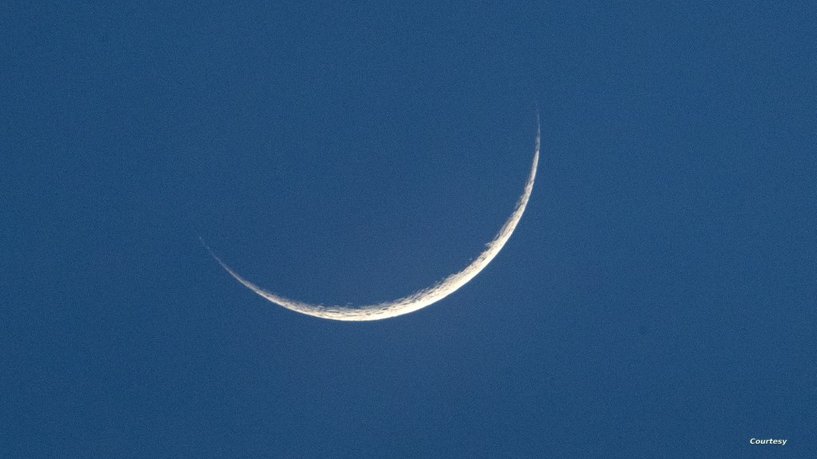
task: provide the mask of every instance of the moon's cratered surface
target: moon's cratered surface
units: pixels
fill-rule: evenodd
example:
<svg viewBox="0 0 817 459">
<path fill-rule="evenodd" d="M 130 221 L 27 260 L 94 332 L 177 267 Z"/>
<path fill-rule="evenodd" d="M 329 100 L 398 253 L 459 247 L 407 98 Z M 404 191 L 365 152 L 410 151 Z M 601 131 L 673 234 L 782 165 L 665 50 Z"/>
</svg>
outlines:
<svg viewBox="0 0 817 459">
<path fill-rule="evenodd" d="M 281 296 L 267 291 L 244 278 L 219 258 L 205 245 L 212 256 L 230 275 L 243 285 L 265 299 L 284 308 L 303 314 L 320 318 L 343 321 L 372 321 L 396 317 L 419 310 L 437 302 L 455 292 L 479 274 L 497 255 L 505 245 L 515 230 L 525 210 L 532 192 L 538 165 L 540 146 L 540 129 L 537 122 L 537 130 L 534 155 L 529 175 L 522 194 L 516 204 L 513 212 L 492 241 L 486 245 L 486 249 L 464 269 L 448 276 L 434 285 L 398 299 L 364 306 L 332 306 L 306 303 Z"/>
</svg>

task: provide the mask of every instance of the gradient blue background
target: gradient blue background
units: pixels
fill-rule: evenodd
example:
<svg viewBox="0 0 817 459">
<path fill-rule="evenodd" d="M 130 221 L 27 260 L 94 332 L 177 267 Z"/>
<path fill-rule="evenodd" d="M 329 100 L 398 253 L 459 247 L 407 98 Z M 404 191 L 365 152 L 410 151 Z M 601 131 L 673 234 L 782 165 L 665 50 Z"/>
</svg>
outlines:
<svg viewBox="0 0 817 459">
<path fill-rule="evenodd" d="M 817 456 L 817 264 L 817 37 L 813 2 L 597 3 L 352 4 L 151 2 L 128 4 L 5 1 L 0 8 L 0 451 L 2 457 L 413 457 L 731 457 L 777 453 L 799 458 Z M 273 306 L 238 285 L 206 254 L 199 235 L 242 274 L 275 292 L 307 301 L 356 304 L 399 297 L 459 269 L 480 252 L 510 213 L 525 180 L 532 155 L 537 105 L 542 119 L 542 162 L 528 210 L 504 251 L 474 282 L 426 310 L 385 322 L 350 324 L 311 319 Z M 789 439 L 786 447 L 751 447 L 750 437 Z"/>
</svg>

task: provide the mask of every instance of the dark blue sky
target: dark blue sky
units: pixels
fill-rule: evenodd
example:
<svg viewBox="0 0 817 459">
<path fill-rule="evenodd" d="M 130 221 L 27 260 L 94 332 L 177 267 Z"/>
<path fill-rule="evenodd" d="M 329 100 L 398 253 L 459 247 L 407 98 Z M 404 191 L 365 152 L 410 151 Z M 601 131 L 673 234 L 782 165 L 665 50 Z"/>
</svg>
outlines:
<svg viewBox="0 0 817 459">
<path fill-rule="evenodd" d="M 169 3 L 4 2 L 0 9 L 0 451 L 2 457 L 412 457 L 730 457 L 777 452 L 800 457 L 817 456 L 817 309 L 817 90 L 816 7 L 808 2 L 663 3 L 465 4 L 283 4 Z M 278 293 L 312 302 L 360 304 L 400 297 L 463 267 L 494 236 L 521 193 L 532 155 L 537 105 L 542 121 L 542 162 L 528 210 L 504 251 L 474 281 L 440 303 L 405 317 L 374 323 L 340 323 L 305 317 L 267 303 L 232 280 L 199 245 L 199 235 L 244 276 Z M 751 437 L 789 439 L 785 447 L 749 446 Z"/>
</svg>

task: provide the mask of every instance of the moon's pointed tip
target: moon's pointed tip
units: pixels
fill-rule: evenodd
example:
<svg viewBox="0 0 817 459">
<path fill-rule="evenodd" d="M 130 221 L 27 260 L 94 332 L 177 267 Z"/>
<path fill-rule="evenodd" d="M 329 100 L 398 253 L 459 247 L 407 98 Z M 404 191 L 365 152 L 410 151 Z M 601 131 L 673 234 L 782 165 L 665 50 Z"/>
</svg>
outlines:
<svg viewBox="0 0 817 459">
<path fill-rule="evenodd" d="M 224 266 L 224 264 L 221 260 L 204 240 L 202 236 L 198 236 L 198 238 L 203 247 L 205 248 L 211 257 L 215 259 L 218 263 Z"/>
<path fill-rule="evenodd" d="M 540 137 L 541 131 L 541 126 L 539 109 L 537 104 L 535 111 L 536 125 L 536 139 L 538 143 Z"/>
</svg>

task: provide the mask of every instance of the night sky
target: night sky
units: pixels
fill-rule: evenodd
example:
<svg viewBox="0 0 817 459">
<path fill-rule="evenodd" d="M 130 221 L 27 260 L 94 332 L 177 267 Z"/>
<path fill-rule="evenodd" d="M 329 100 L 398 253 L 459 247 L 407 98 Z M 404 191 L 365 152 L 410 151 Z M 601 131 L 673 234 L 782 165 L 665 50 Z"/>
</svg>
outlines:
<svg viewBox="0 0 817 459">
<path fill-rule="evenodd" d="M 817 456 L 817 28 L 814 2 L 691 2 L 597 3 L 289 2 L 4 2 L 0 17 L 0 457 L 676 457 Z M 413 314 L 378 322 L 346 323 L 306 317 L 271 304 L 235 282 L 209 255 L 199 237 L 239 273 L 268 290 L 307 302 L 356 305 L 394 299 L 434 283 L 468 264 L 498 232 L 522 191 L 534 152 L 537 110 L 542 122 L 542 155 L 533 194 L 518 229 L 492 264 L 456 294 Z M 788 439 L 786 446 L 749 445 L 750 438 Z"/>
</svg>

